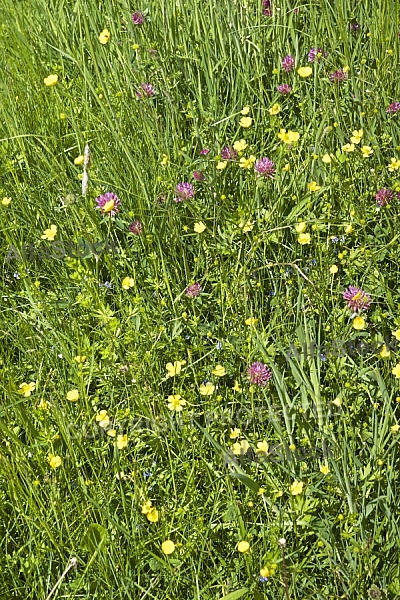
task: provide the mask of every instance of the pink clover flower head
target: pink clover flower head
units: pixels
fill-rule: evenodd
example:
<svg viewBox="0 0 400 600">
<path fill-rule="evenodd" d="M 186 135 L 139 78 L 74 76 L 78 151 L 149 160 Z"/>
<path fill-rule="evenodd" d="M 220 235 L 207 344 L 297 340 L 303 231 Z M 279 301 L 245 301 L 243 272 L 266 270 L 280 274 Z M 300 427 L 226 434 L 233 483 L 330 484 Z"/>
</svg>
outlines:
<svg viewBox="0 0 400 600">
<path fill-rule="evenodd" d="M 272 16 L 272 13 L 271 0 L 263 0 L 263 7 L 262 14 L 265 16 Z"/>
<path fill-rule="evenodd" d="M 134 220 L 129 227 L 130 232 L 134 233 L 136 235 L 141 235 L 143 231 L 143 226 L 141 221 L 139 220 Z"/>
<path fill-rule="evenodd" d="M 205 148 L 200 151 L 200 155 L 204 155 L 205 156 L 209 153 L 209 149 L 207 148 Z"/>
<path fill-rule="evenodd" d="M 323 58 L 327 58 L 327 52 L 322 52 L 324 51 L 320 48 L 312 47 L 314 48 L 311 48 L 308 54 L 308 62 L 312 63 L 314 62 L 316 58 L 318 58 L 318 63 L 320 62 L 321 58 L 316 56 L 319 54 L 323 54 Z"/>
<path fill-rule="evenodd" d="M 175 202 L 181 202 L 188 199 L 193 198 L 194 194 L 194 189 L 192 184 L 185 182 L 181 182 L 176 185 L 175 192 L 177 196 L 174 199 Z"/>
<path fill-rule="evenodd" d="M 132 21 L 134 25 L 142 25 L 145 20 L 145 16 L 143 12 L 139 11 L 135 11 L 132 15 Z"/>
<path fill-rule="evenodd" d="M 387 113 L 394 114 L 400 111 L 400 102 L 392 102 L 388 107 L 386 110 Z"/>
<path fill-rule="evenodd" d="M 288 55 L 284 57 L 282 61 L 282 68 L 287 72 L 289 72 L 293 70 L 295 65 L 295 62 L 292 56 L 290 55 Z"/>
<path fill-rule="evenodd" d="M 348 73 L 342 69 L 339 69 L 329 75 L 329 78 L 331 82 L 337 82 L 339 83 L 347 80 L 348 78 Z"/>
<path fill-rule="evenodd" d="M 112 192 L 108 192 L 103 194 L 96 198 L 97 207 L 95 208 L 100 208 L 103 214 L 108 214 L 112 216 L 119 212 L 119 208 L 121 203 L 120 200 L 116 194 Z"/>
<path fill-rule="evenodd" d="M 382 188 L 377 191 L 377 192 L 375 197 L 377 202 L 378 206 L 383 207 L 387 205 L 393 198 L 393 193 L 390 189 Z"/>
<path fill-rule="evenodd" d="M 200 293 L 202 289 L 199 283 L 197 282 L 193 284 L 192 284 L 187 287 L 185 291 L 185 295 L 190 298 L 194 298 L 200 295 Z"/>
<path fill-rule="evenodd" d="M 277 88 L 280 93 L 284 95 L 290 94 L 292 91 L 292 87 L 287 84 L 280 84 L 282 85 L 278 85 Z"/>
<path fill-rule="evenodd" d="M 204 172 L 197 170 L 193 172 L 193 177 L 196 181 L 201 182 L 205 180 Z"/>
<path fill-rule="evenodd" d="M 272 179 L 276 170 L 275 170 L 273 161 L 266 157 L 262 157 L 261 159 L 257 160 L 254 166 L 255 171 L 261 176 L 267 177 Z"/>
<path fill-rule="evenodd" d="M 236 159 L 238 155 L 237 151 L 231 147 L 227 146 L 224 146 L 221 152 L 221 157 L 222 159 L 227 161 Z"/>
<path fill-rule="evenodd" d="M 155 90 L 152 84 L 148 83 L 142 83 L 139 89 L 136 94 L 138 99 L 142 99 L 144 97 L 151 97 L 155 95 Z"/>
<path fill-rule="evenodd" d="M 258 362 L 254 362 L 248 367 L 247 371 L 251 384 L 255 384 L 261 387 L 265 387 L 272 376 L 272 373 L 265 363 Z"/>
<path fill-rule="evenodd" d="M 355 32 L 359 31 L 361 27 L 360 23 L 356 22 L 350 24 L 350 31 Z"/>
<path fill-rule="evenodd" d="M 365 292 L 359 288 L 354 286 L 350 286 L 342 293 L 343 299 L 347 301 L 347 308 L 351 309 L 353 312 L 356 311 L 360 312 L 369 308 L 371 303 L 371 297 Z"/>
</svg>

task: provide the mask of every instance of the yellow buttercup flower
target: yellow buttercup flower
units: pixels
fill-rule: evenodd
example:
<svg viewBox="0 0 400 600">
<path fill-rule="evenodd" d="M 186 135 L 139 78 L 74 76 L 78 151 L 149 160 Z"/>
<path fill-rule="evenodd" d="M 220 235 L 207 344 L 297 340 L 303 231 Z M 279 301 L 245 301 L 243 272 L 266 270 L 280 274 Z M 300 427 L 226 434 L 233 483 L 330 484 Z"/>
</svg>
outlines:
<svg viewBox="0 0 400 600">
<path fill-rule="evenodd" d="M 310 242 L 311 238 L 310 233 L 301 233 L 298 237 L 298 242 L 302 245 L 310 244 Z"/>
<path fill-rule="evenodd" d="M 205 231 L 206 227 L 204 223 L 202 222 L 198 222 L 194 224 L 194 231 L 197 233 L 201 233 Z"/>
<path fill-rule="evenodd" d="M 262 441 L 257 443 L 257 447 L 256 452 L 261 453 L 268 454 L 269 448 L 269 447 L 268 443 L 264 440 Z"/>
<path fill-rule="evenodd" d="M 286 172 L 290 170 L 290 163 L 286 163 L 284 167 L 282 167 L 282 170 Z"/>
<path fill-rule="evenodd" d="M 56 85 L 58 81 L 58 75 L 56 74 L 52 74 L 45 78 L 44 79 L 44 84 L 49 87 Z"/>
<path fill-rule="evenodd" d="M 243 139 L 241 139 L 234 142 L 233 146 L 235 150 L 239 152 L 244 150 L 247 146 L 247 142 Z"/>
<path fill-rule="evenodd" d="M 252 155 L 249 158 L 241 157 L 239 163 L 239 167 L 249 169 L 251 169 L 253 165 L 256 160 L 256 157 Z"/>
<path fill-rule="evenodd" d="M 314 181 L 313 181 L 312 182 L 307 184 L 307 186 L 311 192 L 317 191 L 318 190 L 322 188 L 316 184 L 318 183 Z"/>
<path fill-rule="evenodd" d="M 271 115 L 275 115 L 279 114 L 281 110 L 281 106 L 280 105 L 276 103 L 270 108 L 268 110 Z"/>
<path fill-rule="evenodd" d="M 96 415 L 95 419 L 99 426 L 99 427 L 103 428 L 107 428 L 110 423 L 110 419 L 108 415 L 106 410 L 102 410 Z"/>
<path fill-rule="evenodd" d="M 397 171 L 400 167 L 400 160 L 398 160 L 395 158 L 391 158 L 391 161 L 387 167 L 390 173 L 391 172 Z"/>
<path fill-rule="evenodd" d="M 400 363 L 398 363 L 392 370 L 392 374 L 394 374 L 396 378 L 400 378 Z"/>
<path fill-rule="evenodd" d="M 344 230 L 346 234 L 351 234 L 353 231 L 353 226 L 350 224 L 349 224 L 345 226 L 345 230 Z"/>
<path fill-rule="evenodd" d="M 236 455 L 240 455 L 245 453 L 249 450 L 250 446 L 247 440 L 242 440 L 239 444 L 239 442 L 234 443 L 232 447 L 232 453 Z"/>
<path fill-rule="evenodd" d="M 206 396 L 210 396 L 214 393 L 215 389 L 215 387 L 213 383 L 212 382 L 208 382 L 205 384 L 201 384 L 199 390 L 200 394 Z"/>
<path fill-rule="evenodd" d="M 122 288 L 126 290 L 130 289 L 130 288 L 134 287 L 135 283 L 133 278 L 127 277 L 125 277 L 122 281 Z"/>
<path fill-rule="evenodd" d="M 391 426 L 391 429 L 392 433 L 398 433 L 400 429 L 400 425 L 398 424 L 394 424 L 396 425 Z"/>
<path fill-rule="evenodd" d="M 299 222 L 295 227 L 296 232 L 299 233 L 303 233 L 305 231 L 307 224 L 306 226 L 306 222 Z"/>
<path fill-rule="evenodd" d="M 361 330 L 365 328 L 366 323 L 364 318 L 360 316 L 358 316 L 354 318 L 353 323 L 353 328 L 357 330 Z"/>
<path fill-rule="evenodd" d="M 80 155 L 74 159 L 74 164 L 77 165 L 82 165 L 84 162 L 84 156 L 82 155 Z"/>
<path fill-rule="evenodd" d="M 41 239 L 45 239 L 51 241 L 53 241 L 57 233 L 57 226 L 53 224 L 54 225 L 51 225 L 49 229 L 46 229 L 41 237 Z"/>
<path fill-rule="evenodd" d="M 227 162 L 225 161 L 219 161 L 216 166 L 216 169 L 221 171 L 225 169 L 227 165 Z"/>
<path fill-rule="evenodd" d="M 245 320 L 245 324 L 249 326 L 253 326 L 258 320 L 258 319 L 253 317 L 249 317 L 249 318 Z"/>
<path fill-rule="evenodd" d="M 383 345 L 379 354 L 380 357 L 383 358 L 388 358 L 390 355 L 390 351 L 386 345 L 387 344 L 383 344 Z"/>
<path fill-rule="evenodd" d="M 246 541 L 240 541 L 237 546 L 237 550 L 242 553 L 244 553 L 248 551 L 250 547 L 250 544 Z"/>
<path fill-rule="evenodd" d="M 329 467 L 325 465 L 321 465 L 320 468 L 320 472 L 324 474 L 325 475 L 326 475 L 330 472 Z"/>
<path fill-rule="evenodd" d="M 221 365 L 218 365 L 211 371 L 213 375 L 220 377 L 224 376 L 226 373 L 225 367 Z"/>
<path fill-rule="evenodd" d="M 32 382 L 28 384 L 24 382 L 25 383 L 20 384 L 18 393 L 24 395 L 24 397 L 29 397 L 34 390 L 35 390 L 36 384 Z"/>
<path fill-rule="evenodd" d="M 79 397 L 79 392 L 77 389 L 73 389 L 68 392 L 66 396 L 67 400 L 74 402 L 78 401 Z"/>
<path fill-rule="evenodd" d="M 11 202 L 12 201 L 11 197 L 3 197 L 2 201 L 1 199 L 1 204 L 5 206 L 8 206 Z"/>
<path fill-rule="evenodd" d="M 173 363 L 170 362 L 166 364 L 166 369 L 168 372 L 167 377 L 172 377 L 179 374 L 181 371 L 182 367 L 186 364 L 185 360 L 181 361 L 176 361 Z"/>
<path fill-rule="evenodd" d="M 249 128 L 252 124 L 252 118 L 248 117 L 242 117 L 240 120 L 239 124 L 244 128 Z"/>
<path fill-rule="evenodd" d="M 186 400 L 183 399 L 180 395 L 181 394 L 176 394 L 172 395 L 168 395 L 168 406 L 169 410 L 177 412 L 181 412 L 186 404 Z"/>
<path fill-rule="evenodd" d="M 290 493 L 293 495 L 298 495 L 302 493 L 304 484 L 303 482 L 295 480 L 291 485 L 289 489 Z"/>
<path fill-rule="evenodd" d="M 128 443 L 128 439 L 127 434 L 121 435 L 123 434 L 121 434 L 117 436 L 117 439 L 116 444 L 118 449 L 120 450 L 124 449 L 127 445 Z"/>
<path fill-rule="evenodd" d="M 242 392 L 242 389 L 239 384 L 237 380 L 235 380 L 234 386 L 232 388 L 233 391 L 238 392 Z"/>
<path fill-rule="evenodd" d="M 54 469 L 55 469 L 61 466 L 62 462 L 61 456 L 50 454 L 48 458 L 48 462 L 51 468 Z"/>
<path fill-rule="evenodd" d="M 99 35 L 99 42 L 103 45 L 107 44 L 110 38 L 110 33 L 108 29 L 104 29 Z"/>
<path fill-rule="evenodd" d="M 161 546 L 162 552 L 167 555 L 169 555 L 173 553 L 175 549 L 175 545 L 173 541 L 169 540 L 167 540 L 163 542 Z"/>
<path fill-rule="evenodd" d="M 354 144 L 347 144 L 343 146 L 342 146 L 341 150 L 344 152 L 352 152 L 356 149 L 355 148 Z"/>
<path fill-rule="evenodd" d="M 246 106 L 241 110 L 241 114 L 245 116 L 246 115 L 248 115 L 250 111 L 250 107 L 248 106 Z"/>
<path fill-rule="evenodd" d="M 363 131 L 361 128 L 360 130 L 356 130 L 352 132 L 352 136 L 350 139 L 351 143 L 355 144 L 359 144 L 363 135 Z"/>
<path fill-rule="evenodd" d="M 149 522 L 153 522 L 154 523 L 158 521 L 159 517 L 159 515 L 157 509 L 154 507 L 152 507 L 146 514 L 146 516 Z"/>
<path fill-rule="evenodd" d="M 230 439 L 236 439 L 240 436 L 241 430 L 237 428 L 233 428 L 235 429 L 231 429 L 230 434 Z"/>
<path fill-rule="evenodd" d="M 288 144 L 292 144 L 298 141 L 300 136 L 301 135 L 297 132 L 296 132 L 289 130 L 287 133 L 285 129 L 280 129 L 280 131 L 277 135 L 279 139 L 281 139 L 284 143 Z"/>
<path fill-rule="evenodd" d="M 242 229 L 243 233 L 245 233 L 251 231 L 253 231 L 252 230 L 254 226 L 254 222 L 250 220 L 248 221 L 241 221 L 238 225 L 239 228 Z"/>
<path fill-rule="evenodd" d="M 369 146 L 363 146 L 361 147 L 362 157 L 365 158 L 370 157 L 373 153 L 374 152 L 372 148 Z"/>
<path fill-rule="evenodd" d="M 328 164 L 332 162 L 332 160 L 331 155 L 326 153 L 326 154 L 323 155 L 321 159 L 325 164 Z"/>
<path fill-rule="evenodd" d="M 312 68 L 307 66 L 308 67 L 300 67 L 297 71 L 297 72 L 300 77 L 305 78 L 309 77 L 312 73 Z"/>
<path fill-rule="evenodd" d="M 397 341 L 400 341 L 400 329 L 397 330 L 393 332 L 392 332 L 395 337 Z"/>
<path fill-rule="evenodd" d="M 165 154 L 163 154 L 163 156 L 162 160 L 160 164 L 163 166 L 167 165 L 168 161 L 169 160 L 167 155 Z"/>
<path fill-rule="evenodd" d="M 338 271 L 338 266 L 336 265 L 332 265 L 329 270 L 330 273 L 332 274 L 336 274 Z"/>
</svg>

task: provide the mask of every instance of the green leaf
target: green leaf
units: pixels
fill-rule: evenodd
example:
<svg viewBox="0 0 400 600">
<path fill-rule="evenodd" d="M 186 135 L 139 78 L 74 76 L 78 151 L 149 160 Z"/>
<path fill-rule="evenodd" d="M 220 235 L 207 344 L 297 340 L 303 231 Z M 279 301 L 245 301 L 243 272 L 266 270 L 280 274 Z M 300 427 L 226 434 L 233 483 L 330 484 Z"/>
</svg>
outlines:
<svg viewBox="0 0 400 600">
<path fill-rule="evenodd" d="M 256 493 L 258 492 L 260 488 L 259 484 L 246 475 L 245 475 L 241 473 L 230 473 L 231 476 L 234 477 L 238 479 L 251 490 Z"/>
</svg>

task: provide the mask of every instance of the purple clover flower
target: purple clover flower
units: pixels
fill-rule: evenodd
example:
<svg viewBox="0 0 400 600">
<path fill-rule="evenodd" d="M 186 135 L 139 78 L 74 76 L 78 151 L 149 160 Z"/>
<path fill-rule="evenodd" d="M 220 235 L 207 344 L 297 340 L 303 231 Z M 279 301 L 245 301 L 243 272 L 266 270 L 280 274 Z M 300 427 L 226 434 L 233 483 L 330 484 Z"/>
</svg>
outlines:
<svg viewBox="0 0 400 600">
<path fill-rule="evenodd" d="M 209 149 L 207 148 L 205 148 L 200 151 L 200 155 L 204 155 L 205 156 L 209 153 Z"/>
<path fill-rule="evenodd" d="M 265 387 L 272 376 L 270 369 L 268 368 L 266 364 L 259 362 L 253 362 L 247 370 L 250 380 L 250 384 L 255 384 L 261 387 Z"/>
<path fill-rule="evenodd" d="M 382 188 L 377 191 L 377 192 L 375 197 L 377 202 L 378 206 L 383 207 L 387 205 L 393 198 L 393 193 L 390 189 Z"/>
<path fill-rule="evenodd" d="M 282 85 L 278 85 L 277 88 L 280 93 L 284 95 L 290 94 L 292 91 L 292 87 L 287 84 L 280 84 Z"/>
<path fill-rule="evenodd" d="M 134 25 L 142 25 L 145 19 L 145 16 L 143 12 L 139 11 L 135 11 L 132 15 L 132 21 Z"/>
<path fill-rule="evenodd" d="M 144 97 L 151 97 L 155 95 L 155 90 L 152 84 L 148 83 L 142 83 L 136 93 L 136 95 L 138 99 L 142 99 Z"/>
<path fill-rule="evenodd" d="M 263 9 L 262 14 L 265 16 L 272 16 L 272 13 L 271 0 L 263 0 Z"/>
<path fill-rule="evenodd" d="M 190 298 L 194 298 L 200 295 L 200 293 L 202 289 L 199 283 L 197 282 L 193 284 L 188 286 L 185 291 L 185 295 Z"/>
<path fill-rule="evenodd" d="M 355 32 L 359 31 L 361 27 L 360 23 L 356 22 L 350 24 L 350 31 Z"/>
<path fill-rule="evenodd" d="M 400 102 L 392 102 L 386 110 L 387 113 L 394 114 L 400 111 Z"/>
<path fill-rule="evenodd" d="M 254 166 L 255 171 L 257 172 L 259 176 L 263 176 L 269 178 L 273 178 L 276 170 L 275 170 L 273 161 L 266 157 L 262 157 L 261 159 L 257 160 Z"/>
<path fill-rule="evenodd" d="M 318 63 L 320 62 L 321 58 L 316 55 L 321 54 L 322 54 L 324 58 L 327 58 L 327 51 L 323 52 L 323 49 L 314 47 L 309 50 L 308 57 L 308 62 L 313 63 L 317 57 L 318 59 Z"/>
<path fill-rule="evenodd" d="M 119 207 L 121 203 L 120 200 L 116 194 L 112 192 L 108 192 L 103 194 L 96 198 L 97 208 L 100 208 L 103 214 L 108 214 L 113 217 L 119 211 Z"/>
<path fill-rule="evenodd" d="M 221 157 L 222 159 L 227 161 L 231 160 L 231 161 L 236 159 L 238 155 L 237 151 L 231 147 L 227 146 L 224 146 L 221 152 Z"/>
<path fill-rule="evenodd" d="M 129 231 L 136 235 L 141 235 L 143 231 L 143 225 L 141 221 L 139 220 L 134 220 L 129 227 Z"/>
<path fill-rule="evenodd" d="M 175 202 L 181 202 L 188 199 L 193 198 L 194 194 L 194 189 L 192 184 L 185 182 L 181 182 L 176 185 L 175 192 L 177 196 L 174 199 Z"/>
<path fill-rule="evenodd" d="M 339 83 L 347 80 L 348 78 L 348 73 L 342 69 L 339 69 L 329 75 L 329 78 L 331 82 L 337 82 Z"/>
<path fill-rule="evenodd" d="M 290 55 L 286 55 L 282 61 L 282 68 L 287 72 L 289 72 L 293 70 L 295 65 L 295 62 L 292 56 Z"/>
<path fill-rule="evenodd" d="M 203 172 L 199 170 L 197 170 L 193 172 L 193 177 L 196 181 L 201 182 L 205 180 L 205 176 Z"/>
<path fill-rule="evenodd" d="M 362 310 L 366 310 L 370 307 L 371 301 L 371 297 L 365 292 L 361 289 L 354 286 L 350 286 L 342 293 L 343 299 L 347 301 L 347 307 L 353 311 L 361 312 Z"/>
</svg>

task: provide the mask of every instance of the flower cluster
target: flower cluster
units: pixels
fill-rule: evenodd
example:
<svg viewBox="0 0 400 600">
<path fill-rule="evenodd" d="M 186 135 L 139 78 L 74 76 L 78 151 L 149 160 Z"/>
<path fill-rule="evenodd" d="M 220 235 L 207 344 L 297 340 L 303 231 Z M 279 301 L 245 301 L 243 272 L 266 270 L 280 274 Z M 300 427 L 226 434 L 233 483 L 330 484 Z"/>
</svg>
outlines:
<svg viewBox="0 0 400 600">
<path fill-rule="evenodd" d="M 194 194 L 194 190 L 193 185 L 187 182 L 181 182 L 176 185 L 175 191 L 176 195 L 174 199 L 174 201 L 178 203 L 183 201 L 186 200 L 193 198 Z"/>
<path fill-rule="evenodd" d="M 393 198 L 393 193 L 390 189 L 382 188 L 377 191 L 377 192 L 375 197 L 377 202 L 377 205 L 381 207 L 387 206 L 387 205 Z"/>
<path fill-rule="evenodd" d="M 371 297 L 366 292 L 359 288 L 354 286 L 350 286 L 342 293 L 343 299 L 347 301 L 347 307 L 353 311 L 361 312 L 362 310 L 366 310 L 370 307 L 371 301 Z"/>
<path fill-rule="evenodd" d="M 112 192 L 108 192 L 103 194 L 96 198 L 97 207 L 101 210 L 103 214 L 108 214 L 112 216 L 119 212 L 120 200 L 116 194 Z"/>
</svg>

